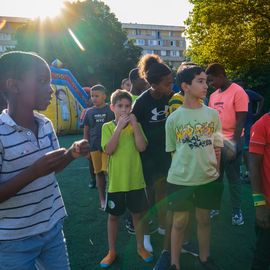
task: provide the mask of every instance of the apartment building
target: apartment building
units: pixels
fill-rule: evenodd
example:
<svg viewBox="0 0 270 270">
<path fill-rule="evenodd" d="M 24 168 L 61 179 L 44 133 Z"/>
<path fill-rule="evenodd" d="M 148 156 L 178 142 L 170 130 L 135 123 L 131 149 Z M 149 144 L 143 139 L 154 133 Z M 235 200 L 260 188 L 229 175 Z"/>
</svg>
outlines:
<svg viewBox="0 0 270 270">
<path fill-rule="evenodd" d="M 15 36 L 16 30 L 21 26 L 29 21 L 30 20 L 26 18 L 14 17 L 10 17 L 0 16 L 0 55 L 9 49 L 14 49 L 17 43 Z"/>
<path fill-rule="evenodd" d="M 148 24 L 126 23 L 122 23 L 122 27 L 127 33 L 128 38 L 134 40 L 134 44 L 143 48 L 143 54 L 151 53 L 157 54 L 172 67 L 176 68 L 185 60 L 184 55 L 186 48 L 186 41 L 183 35 L 185 28 L 181 26 L 155 25 Z"/>
</svg>

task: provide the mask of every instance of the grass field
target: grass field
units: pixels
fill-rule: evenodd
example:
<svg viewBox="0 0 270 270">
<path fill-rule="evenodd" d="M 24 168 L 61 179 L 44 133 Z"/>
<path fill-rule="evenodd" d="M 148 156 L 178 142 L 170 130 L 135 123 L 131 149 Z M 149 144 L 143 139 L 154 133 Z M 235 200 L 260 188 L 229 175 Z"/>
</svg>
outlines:
<svg viewBox="0 0 270 270">
<path fill-rule="evenodd" d="M 88 188 L 89 179 L 88 164 L 87 160 L 80 158 L 72 163 L 62 172 L 57 176 L 68 213 L 64 228 L 70 259 L 72 270 L 90 270 L 99 269 L 99 262 L 107 252 L 107 231 L 106 226 L 107 214 L 99 210 L 97 190 Z M 243 211 L 245 218 L 245 225 L 238 227 L 231 226 L 231 216 L 228 189 L 225 183 L 225 191 L 223 195 L 222 207 L 220 216 L 212 221 L 212 232 L 211 255 L 222 269 L 227 270 L 248 270 L 250 267 L 255 237 L 253 226 L 254 220 L 254 211 L 251 200 L 250 192 L 250 186 L 247 184 L 243 184 Z M 116 262 L 110 269 L 117 270 L 144 270 L 153 269 L 154 264 L 146 264 L 136 255 L 136 248 L 135 237 L 127 233 L 122 222 L 120 228 L 118 239 L 118 258 Z M 181 260 L 182 270 L 196 270 L 196 259 L 189 255 L 182 255 Z M 157 234 L 153 234 L 152 241 L 154 248 L 155 262 L 158 257 L 162 246 L 162 237 Z M 73 141 L 81 138 L 81 136 L 74 135 L 60 137 L 60 142 L 61 146 L 68 147 Z"/>
</svg>

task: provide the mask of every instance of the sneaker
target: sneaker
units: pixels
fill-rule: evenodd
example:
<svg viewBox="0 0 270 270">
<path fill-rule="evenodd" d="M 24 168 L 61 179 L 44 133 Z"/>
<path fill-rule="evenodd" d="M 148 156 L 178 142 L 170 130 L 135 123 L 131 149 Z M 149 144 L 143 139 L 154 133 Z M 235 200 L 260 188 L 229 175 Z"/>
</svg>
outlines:
<svg viewBox="0 0 270 270">
<path fill-rule="evenodd" d="M 243 215 L 241 209 L 237 211 L 232 213 L 232 225 L 236 225 L 239 226 L 244 224 L 244 220 Z"/>
<path fill-rule="evenodd" d="M 141 249 L 137 251 L 139 256 L 146 262 L 149 263 L 149 262 L 153 262 L 154 257 L 153 256 L 153 255 L 144 248 Z"/>
<path fill-rule="evenodd" d="M 106 268 L 110 267 L 115 260 L 117 256 L 116 253 L 110 250 L 109 250 L 108 254 L 104 257 L 100 263 L 100 267 L 102 268 Z"/>
<path fill-rule="evenodd" d="M 126 226 L 125 224 L 128 233 L 134 235 L 135 235 L 135 230 L 132 220 L 127 219 L 126 222 Z"/>
<path fill-rule="evenodd" d="M 90 182 L 88 186 L 91 190 L 92 189 L 96 188 L 96 180 L 90 180 Z"/>
<path fill-rule="evenodd" d="M 159 226 L 157 230 L 158 234 L 159 234 L 163 236 L 165 236 L 166 230 L 160 227 Z"/>
<path fill-rule="evenodd" d="M 190 242 L 185 242 L 182 246 L 181 254 L 182 253 L 190 254 L 196 257 L 200 256 L 199 255 L 198 247 L 192 243 Z"/>
<path fill-rule="evenodd" d="M 210 218 L 214 218 L 214 217 L 219 215 L 220 213 L 220 211 L 218 210 L 211 210 L 210 213 Z"/>
<path fill-rule="evenodd" d="M 154 270 L 161 270 L 168 269 L 170 267 L 171 261 L 171 256 L 169 251 L 165 250 L 163 250 L 156 264 L 153 269 Z"/>
<path fill-rule="evenodd" d="M 150 240 L 150 235 L 144 235 L 144 246 L 147 251 L 151 253 L 153 252 L 153 248 Z"/>
<path fill-rule="evenodd" d="M 207 261 L 203 262 L 199 259 L 201 258 L 198 258 L 200 268 L 198 269 L 203 270 L 221 270 L 221 268 L 215 264 L 215 263 L 211 257 L 209 257 L 208 256 Z"/>
</svg>

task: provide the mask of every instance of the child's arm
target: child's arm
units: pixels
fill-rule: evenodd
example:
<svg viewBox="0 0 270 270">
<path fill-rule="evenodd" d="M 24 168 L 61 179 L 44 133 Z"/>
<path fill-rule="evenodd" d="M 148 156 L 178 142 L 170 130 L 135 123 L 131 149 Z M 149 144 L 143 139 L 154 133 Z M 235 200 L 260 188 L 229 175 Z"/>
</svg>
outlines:
<svg viewBox="0 0 270 270">
<path fill-rule="evenodd" d="M 90 129 L 88 125 L 84 125 L 83 134 L 83 139 L 84 139 L 88 141 L 89 139 L 89 135 Z"/>
<path fill-rule="evenodd" d="M 217 165 L 217 171 L 219 172 L 220 171 L 220 167 L 221 153 L 221 147 L 214 147 L 215 155 L 216 155 Z"/>
<path fill-rule="evenodd" d="M 134 114 L 130 114 L 130 124 L 132 125 L 134 133 L 136 147 L 139 152 L 143 152 L 146 148 L 147 144 L 147 142 L 141 130 L 139 125 L 138 124 L 136 117 Z"/>
<path fill-rule="evenodd" d="M 64 147 L 47 153 L 41 158 L 34 162 L 33 164 L 23 171 L 0 185 L 0 203 L 7 200 L 18 192 L 26 186 L 40 177 L 47 175 L 53 172 L 56 172 L 61 170 L 65 167 L 75 158 L 79 155 L 83 155 L 88 152 L 88 143 L 84 140 L 80 140 L 82 141 L 75 142 L 67 151 Z"/>
<path fill-rule="evenodd" d="M 112 155 L 115 151 L 117 148 L 121 131 L 128 123 L 129 121 L 129 116 L 127 115 L 123 116 L 120 116 L 116 127 L 112 136 L 108 142 L 105 147 L 105 153 L 109 155 Z"/>
</svg>

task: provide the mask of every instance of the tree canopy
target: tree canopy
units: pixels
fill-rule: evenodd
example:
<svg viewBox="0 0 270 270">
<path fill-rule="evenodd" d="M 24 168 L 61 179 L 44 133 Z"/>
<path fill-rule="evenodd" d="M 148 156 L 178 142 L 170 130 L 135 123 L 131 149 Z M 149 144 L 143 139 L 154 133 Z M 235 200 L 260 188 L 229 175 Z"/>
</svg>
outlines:
<svg viewBox="0 0 270 270">
<path fill-rule="evenodd" d="M 195 6 L 189 17 L 186 21 L 187 27 L 187 35 L 190 40 L 191 44 L 188 54 L 194 62 L 202 65 L 206 65 L 213 62 L 218 62 L 223 64 L 231 77 L 242 77 L 251 86 L 259 88 L 270 84 L 270 2 L 263 0 L 189 0 Z"/>
<path fill-rule="evenodd" d="M 136 64 L 141 54 L 141 48 L 133 45 L 133 43 L 128 41 L 126 34 L 122 29 L 121 24 L 107 6 L 102 2 L 95 0 L 89 0 L 81 2 L 65 2 L 65 7 L 61 16 L 56 19 L 46 19 L 45 21 L 35 20 L 30 22 L 18 30 L 16 37 L 18 44 L 16 49 L 36 52 L 43 57 L 50 63 L 55 59 L 59 59 L 63 62 L 65 67 L 71 70 L 83 86 L 92 85 L 96 83 L 102 83 L 111 90 L 120 87 L 120 82 Z"/>
</svg>

